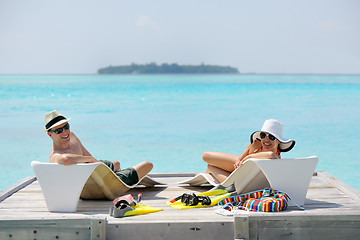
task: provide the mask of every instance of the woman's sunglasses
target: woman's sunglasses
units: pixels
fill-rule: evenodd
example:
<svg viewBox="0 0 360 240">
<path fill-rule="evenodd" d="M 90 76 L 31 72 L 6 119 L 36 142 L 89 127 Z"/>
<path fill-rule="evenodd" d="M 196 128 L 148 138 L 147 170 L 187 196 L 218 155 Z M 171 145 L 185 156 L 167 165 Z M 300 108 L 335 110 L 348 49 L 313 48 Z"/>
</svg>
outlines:
<svg viewBox="0 0 360 240">
<path fill-rule="evenodd" d="M 277 138 L 272 135 L 273 134 L 268 134 L 264 132 L 261 132 L 260 134 L 260 138 L 263 139 L 267 138 L 265 137 L 268 136 L 269 140 L 273 141 Z"/>
<path fill-rule="evenodd" d="M 67 124 L 60 128 L 58 128 L 54 130 L 50 130 L 47 132 L 53 132 L 57 134 L 59 134 L 63 132 L 63 130 L 67 130 L 71 127 L 70 126 L 68 122 Z"/>
</svg>

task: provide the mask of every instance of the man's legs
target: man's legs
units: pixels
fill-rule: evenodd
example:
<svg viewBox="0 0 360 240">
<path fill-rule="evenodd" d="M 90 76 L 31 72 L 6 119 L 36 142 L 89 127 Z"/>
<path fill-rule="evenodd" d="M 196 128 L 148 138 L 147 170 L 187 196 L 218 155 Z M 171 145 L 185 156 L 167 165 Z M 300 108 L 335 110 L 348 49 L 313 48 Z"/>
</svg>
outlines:
<svg viewBox="0 0 360 240">
<path fill-rule="evenodd" d="M 140 179 L 146 175 L 152 170 L 153 166 L 154 165 L 150 162 L 148 161 L 144 161 L 132 167 L 136 170 L 136 171 L 138 175 L 139 180 Z"/>
</svg>

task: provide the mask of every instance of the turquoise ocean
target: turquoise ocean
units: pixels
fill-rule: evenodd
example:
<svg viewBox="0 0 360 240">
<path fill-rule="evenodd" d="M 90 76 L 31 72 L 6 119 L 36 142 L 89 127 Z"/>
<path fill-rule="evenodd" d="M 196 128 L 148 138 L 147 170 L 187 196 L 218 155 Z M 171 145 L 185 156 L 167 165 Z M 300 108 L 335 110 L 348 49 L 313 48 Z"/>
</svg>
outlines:
<svg viewBox="0 0 360 240">
<path fill-rule="evenodd" d="M 28 176 L 34 175 L 29 163 L 34 160 L 47 162 L 51 146 L 51 140 L 44 131 L 43 118 L 46 112 L 56 109 L 67 117 L 71 117 L 71 130 L 75 132 L 92 155 L 98 159 L 119 160 L 123 169 L 144 160 L 148 160 L 154 163 L 153 172 L 203 172 L 206 166 L 200 157 L 204 151 L 214 151 L 241 154 L 249 142 L 250 133 L 260 129 L 265 119 L 275 118 L 284 123 L 284 137 L 295 139 L 297 143 L 292 151 L 282 154 L 282 158 L 305 157 L 315 155 L 320 159 L 317 169 L 326 171 L 360 191 L 360 153 L 359 149 L 360 119 L 360 76 L 323 75 L 38 75 L 7 76 L 3 74 L 0 78 L 0 191 L 7 188 Z"/>
</svg>

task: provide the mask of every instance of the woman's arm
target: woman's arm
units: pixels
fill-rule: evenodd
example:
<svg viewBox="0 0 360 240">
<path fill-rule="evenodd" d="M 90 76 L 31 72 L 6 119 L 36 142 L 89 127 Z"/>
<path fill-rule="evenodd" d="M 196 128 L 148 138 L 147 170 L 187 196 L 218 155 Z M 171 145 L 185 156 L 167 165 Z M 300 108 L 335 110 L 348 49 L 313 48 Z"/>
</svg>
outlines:
<svg viewBox="0 0 360 240">
<path fill-rule="evenodd" d="M 275 153 L 271 151 L 266 151 L 268 152 L 262 152 L 251 154 L 243 158 L 239 163 L 235 164 L 235 168 L 242 166 L 245 161 L 251 158 L 264 159 L 279 159 L 279 156 Z"/>
<path fill-rule="evenodd" d="M 271 151 L 266 151 L 268 152 L 263 152 L 251 154 L 252 155 L 247 156 L 247 159 L 251 158 L 264 159 L 279 159 L 279 156 L 275 153 Z"/>
<path fill-rule="evenodd" d="M 250 143 L 234 165 L 234 167 L 235 169 L 241 166 L 246 160 L 250 158 L 249 156 L 251 156 L 251 158 L 258 153 L 253 153 L 255 151 L 261 147 L 261 145 L 260 141 L 254 141 L 252 144 Z M 251 154 L 252 152 L 253 154 Z"/>
</svg>

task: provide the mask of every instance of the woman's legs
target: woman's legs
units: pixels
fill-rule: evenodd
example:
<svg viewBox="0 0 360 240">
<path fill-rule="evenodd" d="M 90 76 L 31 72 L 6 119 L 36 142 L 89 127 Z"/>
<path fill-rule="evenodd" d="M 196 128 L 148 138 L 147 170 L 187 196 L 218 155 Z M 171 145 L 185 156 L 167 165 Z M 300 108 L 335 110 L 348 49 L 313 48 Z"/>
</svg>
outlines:
<svg viewBox="0 0 360 240">
<path fill-rule="evenodd" d="M 206 171 L 206 173 L 209 173 L 216 178 L 219 182 L 220 183 L 224 181 L 230 174 L 232 172 L 228 172 L 224 170 L 214 166 L 210 165 L 208 165 Z"/>
<path fill-rule="evenodd" d="M 220 182 L 224 181 L 230 174 L 231 172 L 235 170 L 234 165 L 238 160 L 239 156 L 233 154 L 214 152 L 204 152 L 202 156 L 203 160 L 207 163 L 208 163 L 206 173 L 210 173 L 211 174 Z"/>
<path fill-rule="evenodd" d="M 239 159 L 240 156 L 232 154 L 216 152 L 204 152 L 202 156 L 203 160 L 210 165 L 213 166 L 217 167 L 228 172 L 231 172 L 235 170 L 234 165 Z"/>
</svg>

